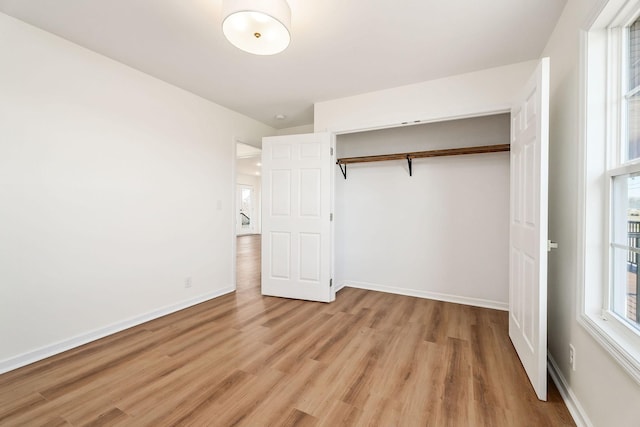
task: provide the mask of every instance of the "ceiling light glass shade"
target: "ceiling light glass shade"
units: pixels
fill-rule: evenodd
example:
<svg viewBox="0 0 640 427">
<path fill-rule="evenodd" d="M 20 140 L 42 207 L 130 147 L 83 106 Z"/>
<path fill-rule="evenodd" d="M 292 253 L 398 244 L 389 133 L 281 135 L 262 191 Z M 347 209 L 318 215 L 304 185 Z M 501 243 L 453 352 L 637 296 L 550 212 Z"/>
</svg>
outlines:
<svg viewBox="0 0 640 427">
<path fill-rule="evenodd" d="M 272 55 L 283 51 L 290 44 L 290 30 L 291 12 L 286 0 L 223 0 L 222 10 L 223 22 L 223 32 L 225 36 L 233 45 L 242 50 L 257 55 Z"/>
</svg>

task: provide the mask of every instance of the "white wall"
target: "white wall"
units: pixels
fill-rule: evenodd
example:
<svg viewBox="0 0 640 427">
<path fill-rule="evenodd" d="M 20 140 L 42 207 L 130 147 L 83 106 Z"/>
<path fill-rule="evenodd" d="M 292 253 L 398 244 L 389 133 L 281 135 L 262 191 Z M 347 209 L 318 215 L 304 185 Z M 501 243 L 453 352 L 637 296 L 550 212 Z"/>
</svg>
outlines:
<svg viewBox="0 0 640 427">
<path fill-rule="evenodd" d="M 336 254 L 336 283 L 411 295 L 503 309 L 508 307 L 509 180 L 509 153 L 489 154 L 413 160 L 413 177 L 409 176 L 406 160 L 348 165 L 346 181 L 336 166 L 335 246 Z M 337 138 L 337 158 L 480 145 L 509 144 L 510 126 L 509 114 L 498 115 L 342 135 Z"/>
<path fill-rule="evenodd" d="M 233 290 L 232 249 L 235 222 L 233 200 L 236 185 L 232 170 L 234 159 L 234 138 L 257 139 L 275 132 L 271 128 L 0 13 L 0 229 L 0 372 L 169 310 Z M 185 288 L 185 278 L 191 277 L 193 287 Z"/>
<path fill-rule="evenodd" d="M 254 215 L 255 225 L 253 232 L 259 234 L 261 233 L 261 177 L 252 175 L 241 174 L 237 174 L 236 184 L 241 185 L 245 185 L 252 186 L 254 191 L 253 198 L 254 205 L 253 208 Z M 236 214 L 238 211 L 236 209 Z"/>
<path fill-rule="evenodd" d="M 299 126 L 280 129 L 277 130 L 277 135 L 287 135 L 300 134 L 313 133 L 314 131 L 314 126 L 313 124 L 309 124 L 307 125 L 303 125 Z"/>
<path fill-rule="evenodd" d="M 575 320 L 579 309 L 576 292 L 580 285 L 577 281 L 577 236 L 576 219 L 578 215 L 577 199 L 578 173 L 578 144 L 583 143 L 579 138 L 579 71 L 580 31 L 592 14 L 599 1 L 570 0 L 567 5 L 543 53 L 551 58 L 550 160 L 549 238 L 559 242 L 559 249 L 549 255 L 548 332 L 549 353 L 557 364 L 577 404 L 581 406 L 586 419 L 594 426 L 640 426 L 640 387 L 631 378 Z M 571 371 L 568 360 L 570 342 L 576 347 L 576 371 Z"/>
<path fill-rule="evenodd" d="M 384 127 L 397 126 L 404 122 L 419 120 L 424 122 L 473 116 L 489 113 L 504 112 L 510 110 L 514 96 L 528 79 L 537 65 L 537 61 L 530 61 L 521 63 L 389 89 L 314 104 L 314 128 L 316 132 L 329 131 L 340 133 Z"/>
</svg>

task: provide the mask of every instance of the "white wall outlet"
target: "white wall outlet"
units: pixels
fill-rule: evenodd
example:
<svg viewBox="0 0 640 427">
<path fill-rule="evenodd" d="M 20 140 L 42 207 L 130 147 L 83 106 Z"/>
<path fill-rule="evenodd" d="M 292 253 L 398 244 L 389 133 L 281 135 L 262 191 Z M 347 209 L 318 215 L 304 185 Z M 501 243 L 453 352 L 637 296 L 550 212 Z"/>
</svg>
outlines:
<svg viewBox="0 0 640 427">
<path fill-rule="evenodd" d="M 571 367 L 571 368 L 574 372 L 576 370 L 575 363 L 575 349 L 573 345 L 571 344 L 569 344 L 569 363 Z"/>
<path fill-rule="evenodd" d="M 191 288 L 192 286 L 192 281 L 191 277 L 187 277 L 185 280 L 184 284 L 185 288 Z"/>
</svg>

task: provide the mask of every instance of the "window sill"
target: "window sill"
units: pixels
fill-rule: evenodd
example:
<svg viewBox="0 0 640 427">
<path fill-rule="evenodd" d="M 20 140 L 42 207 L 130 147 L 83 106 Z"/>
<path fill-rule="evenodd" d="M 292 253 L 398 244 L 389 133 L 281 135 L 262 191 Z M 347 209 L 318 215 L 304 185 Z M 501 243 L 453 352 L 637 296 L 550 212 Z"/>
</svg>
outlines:
<svg viewBox="0 0 640 427">
<path fill-rule="evenodd" d="M 599 316 L 587 313 L 583 313 L 578 317 L 578 321 L 597 342 L 605 349 L 638 384 L 640 384 L 640 351 L 624 332 L 620 331 L 614 320 L 606 320 Z"/>
</svg>

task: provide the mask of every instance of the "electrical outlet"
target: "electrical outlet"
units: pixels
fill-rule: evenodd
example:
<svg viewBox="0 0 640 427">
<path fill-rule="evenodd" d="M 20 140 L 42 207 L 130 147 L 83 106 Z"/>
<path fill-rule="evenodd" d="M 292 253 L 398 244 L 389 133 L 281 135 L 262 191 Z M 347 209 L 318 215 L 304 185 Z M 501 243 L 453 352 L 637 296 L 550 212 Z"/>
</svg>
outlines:
<svg viewBox="0 0 640 427">
<path fill-rule="evenodd" d="M 569 344 L 569 363 L 570 365 L 572 370 L 574 371 L 576 370 L 575 363 L 575 349 L 572 344 Z"/>
<path fill-rule="evenodd" d="M 192 281 L 191 277 L 187 277 L 185 280 L 184 284 L 185 288 L 191 288 L 192 286 Z"/>
</svg>

